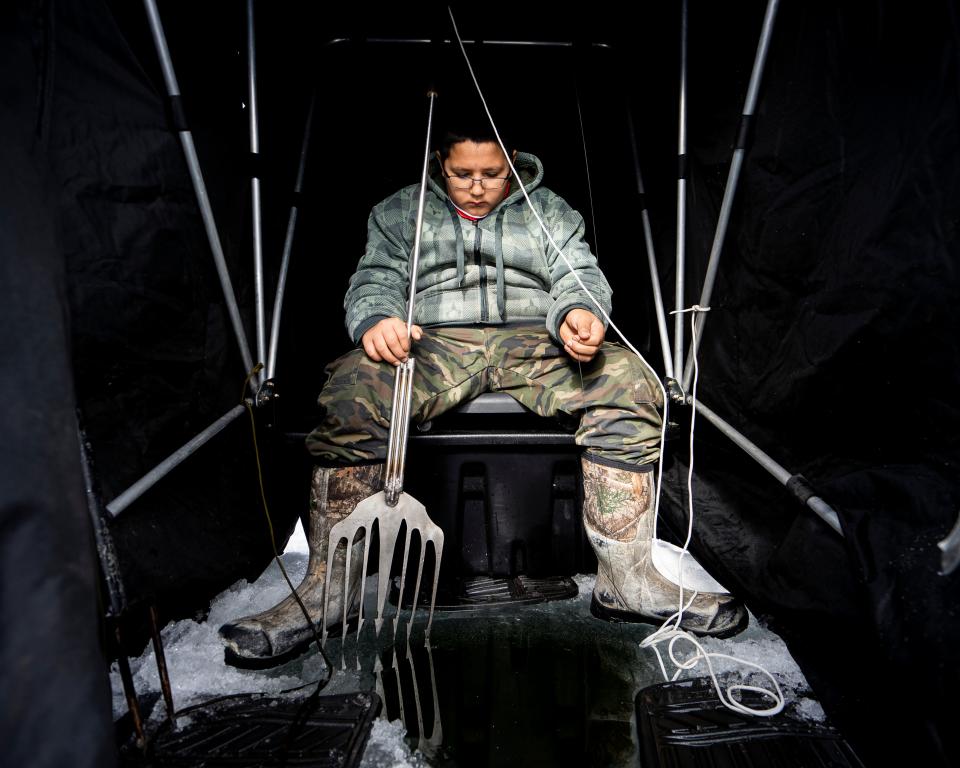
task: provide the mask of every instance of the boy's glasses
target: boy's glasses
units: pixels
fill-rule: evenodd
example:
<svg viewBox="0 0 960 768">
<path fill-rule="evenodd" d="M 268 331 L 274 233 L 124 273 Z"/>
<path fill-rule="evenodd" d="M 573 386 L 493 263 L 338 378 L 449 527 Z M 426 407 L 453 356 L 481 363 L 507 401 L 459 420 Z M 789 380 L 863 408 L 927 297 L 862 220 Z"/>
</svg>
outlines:
<svg viewBox="0 0 960 768">
<path fill-rule="evenodd" d="M 444 172 L 443 174 L 454 188 L 464 190 L 472 189 L 475 184 L 480 184 L 482 188 L 486 190 L 495 189 L 502 189 L 510 177 L 489 177 L 473 178 L 468 176 L 452 175 Z"/>
</svg>

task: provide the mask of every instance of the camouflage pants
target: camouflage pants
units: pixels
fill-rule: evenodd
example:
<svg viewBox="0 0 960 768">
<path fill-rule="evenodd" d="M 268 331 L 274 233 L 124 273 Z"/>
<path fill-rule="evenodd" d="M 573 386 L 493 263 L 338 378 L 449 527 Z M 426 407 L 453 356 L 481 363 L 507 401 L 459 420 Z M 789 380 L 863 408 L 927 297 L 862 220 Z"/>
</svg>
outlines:
<svg viewBox="0 0 960 768">
<path fill-rule="evenodd" d="M 561 411 L 581 418 L 574 440 L 595 456 L 632 465 L 651 463 L 659 458 L 662 397 L 654 373 L 627 349 L 606 341 L 593 361 L 580 365 L 553 342 L 541 325 L 425 328 L 413 351 L 416 361 L 411 411 L 417 423 L 431 419 L 484 392 L 505 392 L 539 416 L 552 416 Z M 324 421 L 306 438 L 309 451 L 320 460 L 340 464 L 385 460 L 395 373 L 392 365 L 370 361 L 362 349 L 355 349 L 327 366 L 328 379 L 318 399 L 325 412 Z"/>
</svg>

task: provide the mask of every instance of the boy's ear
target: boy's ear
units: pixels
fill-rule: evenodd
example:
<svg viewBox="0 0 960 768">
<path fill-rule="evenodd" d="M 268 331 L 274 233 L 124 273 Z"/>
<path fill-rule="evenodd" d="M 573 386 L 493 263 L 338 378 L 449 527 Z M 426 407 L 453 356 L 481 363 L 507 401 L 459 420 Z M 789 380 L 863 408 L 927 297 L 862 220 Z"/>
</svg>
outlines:
<svg viewBox="0 0 960 768">
<path fill-rule="evenodd" d="M 511 154 L 511 162 L 515 162 L 517 157 L 518 151 L 514 149 Z"/>
</svg>

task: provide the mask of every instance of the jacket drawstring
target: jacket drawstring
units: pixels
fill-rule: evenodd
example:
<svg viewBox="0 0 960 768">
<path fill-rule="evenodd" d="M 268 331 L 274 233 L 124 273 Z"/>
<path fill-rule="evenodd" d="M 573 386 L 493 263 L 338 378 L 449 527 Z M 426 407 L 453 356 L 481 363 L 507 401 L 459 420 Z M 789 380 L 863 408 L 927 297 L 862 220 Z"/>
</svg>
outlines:
<svg viewBox="0 0 960 768">
<path fill-rule="evenodd" d="M 462 287 L 465 276 L 465 265 L 464 242 L 460 218 L 453 203 L 447 198 L 445 201 L 449 212 L 454 224 L 456 236 L 455 248 L 457 257 L 457 267 L 458 287 Z"/>
<path fill-rule="evenodd" d="M 505 300 L 505 282 L 504 265 L 502 244 L 503 232 L 503 220 L 507 209 L 504 205 L 499 212 L 496 220 L 495 229 L 495 247 L 496 281 L 497 306 L 501 322 L 506 321 Z"/>
<path fill-rule="evenodd" d="M 503 222 L 507 207 L 502 207 L 498 213 L 495 224 L 495 254 L 496 276 L 496 295 L 498 312 L 501 321 L 506 321 L 505 273 L 502 242 L 503 238 Z M 448 198 L 445 202 L 455 227 L 456 237 L 456 243 L 458 287 L 462 287 L 465 276 L 465 265 L 464 242 L 461 219 L 453 203 Z"/>
</svg>

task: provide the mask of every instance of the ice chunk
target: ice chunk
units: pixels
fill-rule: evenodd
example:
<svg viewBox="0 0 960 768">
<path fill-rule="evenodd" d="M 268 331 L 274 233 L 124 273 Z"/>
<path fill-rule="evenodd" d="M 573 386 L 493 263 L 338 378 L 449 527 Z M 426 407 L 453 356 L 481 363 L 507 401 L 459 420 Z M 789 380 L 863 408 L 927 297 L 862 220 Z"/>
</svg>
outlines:
<svg viewBox="0 0 960 768">
<path fill-rule="evenodd" d="M 821 704 L 816 700 L 809 698 L 800 698 L 797 702 L 796 711 L 796 715 L 804 720 L 818 722 L 824 722 L 826 719 L 826 715 Z"/>
<path fill-rule="evenodd" d="M 404 739 L 405 729 L 400 721 L 389 722 L 379 718 L 374 724 L 359 768 L 420 768 L 427 765 L 422 754 L 418 752 L 412 753 Z"/>
<path fill-rule="evenodd" d="M 578 600 L 589 600 L 591 596 L 596 583 L 596 574 L 576 574 L 573 578 L 579 589 Z"/>
</svg>

